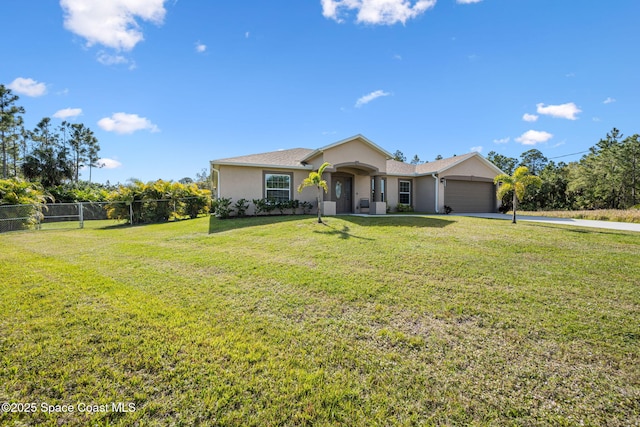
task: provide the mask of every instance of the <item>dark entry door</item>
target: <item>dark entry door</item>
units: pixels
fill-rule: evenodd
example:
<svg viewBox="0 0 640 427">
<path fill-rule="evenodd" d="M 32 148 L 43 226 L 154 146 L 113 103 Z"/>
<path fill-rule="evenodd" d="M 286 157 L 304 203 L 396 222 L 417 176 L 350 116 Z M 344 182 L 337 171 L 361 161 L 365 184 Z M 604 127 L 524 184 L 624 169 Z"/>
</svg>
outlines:
<svg viewBox="0 0 640 427">
<path fill-rule="evenodd" d="M 331 179 L 332 181 L 332 198 L 336 203 L 336 213 L 352 213 L 352 177 L 344 175 L 333 174 Z"/>
</svg>

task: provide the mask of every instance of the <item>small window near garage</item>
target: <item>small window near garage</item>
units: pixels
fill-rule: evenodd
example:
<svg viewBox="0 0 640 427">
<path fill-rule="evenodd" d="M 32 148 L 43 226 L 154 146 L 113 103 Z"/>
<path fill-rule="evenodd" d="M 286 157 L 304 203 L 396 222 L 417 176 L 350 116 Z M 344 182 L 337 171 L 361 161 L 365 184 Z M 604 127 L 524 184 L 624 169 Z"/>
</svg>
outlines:
<svg viewBox="0 0 640 427">
<path fill-rule="evenodd" d="M 280 201 L 287 201 L 291 199 L 291 174 L 285 174 L 265 173 L 265 198 Z"/>
<path fill-rule="evenodd" d="M 407 180 L 399 180 L 399 203 L 401 203 L 407 205 L 411 205 L 411 181 Z"/>
</svg>

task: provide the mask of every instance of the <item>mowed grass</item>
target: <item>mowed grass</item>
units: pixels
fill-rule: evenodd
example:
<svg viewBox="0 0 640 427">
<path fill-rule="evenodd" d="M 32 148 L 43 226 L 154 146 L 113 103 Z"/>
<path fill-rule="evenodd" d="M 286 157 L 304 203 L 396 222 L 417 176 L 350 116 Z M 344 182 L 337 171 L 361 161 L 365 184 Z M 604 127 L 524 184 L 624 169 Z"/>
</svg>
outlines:
<svg viewBox="0 0 640 427">
<path fill-rule="evenodd" d="M 536 425 L 637 425 L 640 421 L 640 235 L 636 233 L 447 216 L 390 218 L 333 217 L 318 225 L 313 217 L 280 217 L 233 220 L 201 219 L 159 225 L 18 232 L 0 235 L 0 401 L 38 404 L 36 414 L 0 413 L 0 425 L 168 425 L 283 426 Z M 135 412 L 51 413 L 40 410 L 41 405 L 109 405 L 114 402 L 133 402 Z"/>
<path fill-rule="evenodd" d="M 621 222 L 640 223 L 640 209 L 631 208 L 633 209 L 619 210 L 611 209 L 589 210 L 559 211 L 541 211 L 517 212 L 523 215 L 544 216 L 566 218 L 597 220 L 612 221 Z"/>
</svg>

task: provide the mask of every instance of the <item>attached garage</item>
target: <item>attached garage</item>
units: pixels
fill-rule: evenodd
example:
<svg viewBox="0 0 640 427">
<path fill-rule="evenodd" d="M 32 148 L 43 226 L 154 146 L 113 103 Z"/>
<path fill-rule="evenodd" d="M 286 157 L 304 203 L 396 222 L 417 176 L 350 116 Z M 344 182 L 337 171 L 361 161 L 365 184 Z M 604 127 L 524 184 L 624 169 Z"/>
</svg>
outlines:
<svg viewBox="0 0 640 427">
<path fill-rule="evenodd" d="M 477 213 L 496 212 L 496 194 L 493 182 L 446 179 L 444 190 L 444 204 L 451 207 L 454 213 Z"/>
</svg>

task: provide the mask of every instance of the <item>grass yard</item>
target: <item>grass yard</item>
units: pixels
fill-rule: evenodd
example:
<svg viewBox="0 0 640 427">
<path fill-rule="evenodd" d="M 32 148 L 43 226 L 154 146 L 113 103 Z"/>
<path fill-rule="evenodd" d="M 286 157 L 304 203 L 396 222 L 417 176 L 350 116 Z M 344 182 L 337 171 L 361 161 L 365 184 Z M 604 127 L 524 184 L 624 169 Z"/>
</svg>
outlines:
<svg viewBox="0 0 640 427">
<path fill-rule="evenodd" d="M 539 216 L 546 216 L 564 218 L 586 219 L 636 223 L 640 223 L 640 209 L 633 208 L 624 210 L 621 209 L 617 210 L 611 209 L 589 210 L 561 211 L 520 211 L 516 214 Z"/>
<path fill-rule="evenodd" d="M 474 425 L 552 425 L 623 426 L 640 424 L 640 236 L 636 233 L 449 216 L 417 217 L 333 217 L 323 226 L 310 217 L 293 216 L 220 221 L 207 218 L 158 225 L 17 232 L 0 235 L 0 402 L 12 402 L 14 411 L 35 403 L 35 413 L 0 413 L 0 425 L 20 426 L 103 425 L 345 426 Z M 64 409 L 68 404 L 74 412 L 51 412 Z"/>
</svg>

